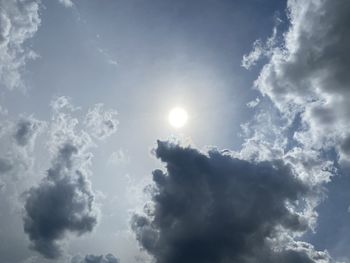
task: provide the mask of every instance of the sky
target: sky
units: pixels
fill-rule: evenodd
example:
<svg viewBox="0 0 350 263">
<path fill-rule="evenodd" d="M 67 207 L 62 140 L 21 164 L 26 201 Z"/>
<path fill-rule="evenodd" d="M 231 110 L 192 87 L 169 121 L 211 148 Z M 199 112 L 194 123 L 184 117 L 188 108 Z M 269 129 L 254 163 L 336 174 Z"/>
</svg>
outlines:
<svg viewBox="0 0 350 263">
<path fill-rule="evenodd" d="M 0 0 L 0 263 L 9 263 L 273 263 L 350 263 L 350 160 L 350 78 L 348 72 L 350 65 L 350 2 L 346 0 L 101 0 Z M 187 114 L 187 121 L 175 114 L 184 124 L 174 128 L 168 114 L 177 107 Z"/>
</svg>

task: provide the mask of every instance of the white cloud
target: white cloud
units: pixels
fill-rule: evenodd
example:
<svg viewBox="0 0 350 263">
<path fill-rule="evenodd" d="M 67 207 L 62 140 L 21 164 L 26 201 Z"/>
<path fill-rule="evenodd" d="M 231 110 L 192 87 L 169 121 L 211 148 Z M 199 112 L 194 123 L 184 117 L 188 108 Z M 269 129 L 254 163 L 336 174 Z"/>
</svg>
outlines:
<svg viewBox="0 0 350 263">
<path fill-rule="evenodd" d="M 250 53 L 243 56 L 242 63 L 242 67 L 249 69 L 253 66 L 255 66 L 258 61 L 259 60 L 263 57 L 269 57 L 271 54 L 273 49 L 276 44 L 277 31 L 277 27 L 276 26 L 273 30 L 273 34 L 272 35 L 265 43 L 259 39 L 255 41 L 253 45 L 253 49 Z"/>
<path fill-rule="evenodd" d="M 284 36 L 284 43 L 280 46 L 275 47 L 268 51 L 270 60 L 263 68 L 256 82 L 256 86 L 264 95 L 268 96 L 281 112 L 291 120 L 300 113 L 302 128 L 295 134 L 294 139 L 303 145 L 303 148 L 320 150 L 335 147 L 342 162 L 346 161 L 350 156 L 350 107 L 348 100 L 350 93 L 350 76 L 348 72 L 350 64 L 350 30 L 349 26 L 350 20 L 350 1 L 314 0 L 308 1 L 294 0 L 288 0 L 288 7 L 291 26 Z M 256 52 L 256 44 L 254 51 L 246 57 L 255 57 Z"/>
<path fill-rule="evenodd" d="M 325 196 L 322 186 L 337 172 L 334 165 L 335 160 L 323 153 L 335 149 L 341 164 L 348 164 L 350 155 L 350 107 L 348 100 L 350 93 L 350 76 L 348 72 L 350 64 L 350 32 L 349 23 L 350 1 L 316 0 L 305 1 L 301 0 L 288 0 L 288 8 L 289 27 L 283 35 L 282 43 L 270 40 L 277 37 L 274 28 L 273 38 L 268 39 L 267 43 L 255 42 L 252 52 L 243 58 L 242 66 L 248 68 L 256 64 L 259 58 L 268 58 L 267 63 L 263 66 L 255 85 L 263 96 L 260 104 L 255 107 L 256 113 L 254 120 L 242 126 L 246 139 L 240 154 L 244 159 L 269 160 L 275 158 L 280 158 L 291 165 L 298 176 L 309 185 L 313 185 L 318 194 L 306 200 L 308 207 L 305 211 L 312 227 L 316 227 L 317 213 L 314 209 Z"/>
<path fill-rule="evenodd" d="M 255 98 L 257 99 L 251 101 L 247 103 L 247 106 L 250 108 L 254 108 L 260 103 L 260 99 L 259 98 Z"/>
<path fill-rule="evenodd" d="M 21 78 L 21 73 L 27 60 L 36 58 L 36 54 L 31 50 L 25 46 L 25 42 L 29 39 L 32 38 L 37 31 L 41 21 L 39 16 L 40 0 L 31 0 L 27 1 L 17 0 L 1 0 L 0 3 L 0 82 L 9 89 L 19 88 L 23 88 L 23 82 Z"/>
<path fill-rule="evenodd" d="M 66 7 L 72 7 L 74 5 L 72 1 L 70 0 L 60 0 L 58 1 Z"/>
<path fill-rule="evenodd" d="M 117 115 L 117 111 L 113 110 L 104 110 L 103 108 L 103 104 L 96 104 L 93 108 L 89 109 L 84 122 L 87 128 L 92 135 L 94 137 L 102 140 L 108 137 L 114 133 L 116 132 L 118 124 L 119 123 L 116 117 Z"/>
</svg>

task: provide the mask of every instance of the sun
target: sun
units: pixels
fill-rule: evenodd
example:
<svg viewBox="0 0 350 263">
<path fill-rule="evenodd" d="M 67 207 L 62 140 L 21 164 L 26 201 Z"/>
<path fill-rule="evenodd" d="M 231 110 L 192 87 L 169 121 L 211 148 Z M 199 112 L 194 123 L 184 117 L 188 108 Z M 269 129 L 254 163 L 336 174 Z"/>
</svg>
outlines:
<svg viewBox="0 0 350 263">
<path fill-rule="evenodd" d="M 170 113 L 169 111 L 168 119 L 171 126 L 175 128 L 181 128 L 187 123 L 188 119 L 188 115 L 185 109 L 184 109 L 180 107 L 176 107 L 172 109 L 171 109 Z"/>
</svg>

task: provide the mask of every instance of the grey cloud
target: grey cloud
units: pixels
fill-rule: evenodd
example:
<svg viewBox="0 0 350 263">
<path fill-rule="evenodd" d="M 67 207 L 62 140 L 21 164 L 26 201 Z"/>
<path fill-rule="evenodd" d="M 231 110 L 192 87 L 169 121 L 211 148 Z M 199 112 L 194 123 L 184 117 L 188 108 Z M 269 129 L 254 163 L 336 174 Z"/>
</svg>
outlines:
<svg viewBox="0 0 350 263">
<path fill-rule="evenodd" d="M 66 143 L 61 148 L 58 153 L 56 158 L 52 161 L 52 167 L 48 170 L 47 175 L 42 181 L 38 187 L 31 188 L 27 193 L 27 198 L 25 204 L 24 229 L 28 235 L 32 243 L 31 247 L 43 255 L 48 258 L 58 258 L 61 254 L 61 245 L 59 241 L 62 240 L 67 232 L 72 232 L 80 235 L 92 231 L 97 222 L 97 212 L 94 206 L 94 195 L 91 190 L 90 183 L 84 173 L 83 163 L 87 159 L 74 144 Z"/>
<path fill-rule="evenodd" d="M 13 135 L 17 144 L 21 146 L 32 145 L 37 135 L 42 129 L 44 126 L 44 122 L 40 121 L 37 120 L 32 117 L 28 117 L 30 118 L 23 118 L 16 123 L 15 134 Z"/>
<path fill-rule="evenodd" d="M 350 2 L 346 0 L 333 1 L 329 0 L 315 0 L 311 1 L 289 0 L 288 6 L 290 26 L 284 37 L 283 44 L 268 48 L 264 51 L 257 51 L 256 44 L 252 53 L 244 57 L 243 64 L 249 57 L 253 60 L 263 54 L 268 55 L 269 61 L 263 68 L 256 82 L 256 86 L 263 94 L 268 96 L 283 114 L 292 119 L 299 113 L 301 118 L 302 129 L 296 133 L 294 138 L 306 148 L 311 149 L 327 149 L 331 147 L 337 147 L 341 162 L 349 159 L 349 154 L 346 150 L 350 126 L 350 107 L 348 101 L 350 93 L 350 78 L 348 72 L 350 64 L 350 19 L 349 15 L 350 9 Z M 250 65 L 255 64 L 251 61 Z"/>
<path fill-rule="evenodd" d="M 0 80 L 3 84 L 10 89 L 23 86 L 21 78 L 21 71 L 27 60 L 35 58 L 35 53 L 24 46 L 24 44 L 28 39 L 32 38 L 37 31 L 41 21 L 39 16 L 40 2 L 39 0 L 27 0 L 23 1 L 17 0 L 9 1 L 5 0 L 1 0 L 0 5 Z"/>
<path fill-rule="evenodd" d="M 345 138 L 342 145 L 341 146 L 341 150 L 348 155 L 350 155 L 350 134 L 349 136 Z"/>
<path fill-rule="evenodd" d="M 79 236 L 92 231 L 98 220 L 98 211 L 94 204 L 95 195 L 92 191 L 89 179 L 92 154 L 89 149 L 96 146 L 93 138 L 100 139 L 108 136 L 115 131 L 117 120 L 116 122 L 114 110 L 104 111 L 101 104 L 97 105 L 87 113 L 84 124 L 80 126 L 80 119 L 75 117 L 75 113 L 80 113 L 80 108 L 73 106 L 68 97 L 59 97 L 51 102 L 53 113 L 49 127 L 49 135 L 48 148 L 53 156 L 50 167 L 45 178 L 43 178 L 39 185 L 30 189 L 26 194 L 24 222 L 24 230 L 28 235 L 31 242 L 31 248 L 37 251 L 47 258 L 52 259 L 60 257 L 63 251 L 63 244 L 70 232 Z M 107 121 L 112 121 L 112 125 L 104 125 Z M 92 128 L 88 131 L 80 128 Z M 107 256 L 108 260 L 113 258 Z"/>
<path fill-rule="evenodd" d="M 13 168 L 13 164 L 12 163 L 9 159 L 1 158 L 0 159 L 0 174 L 3 174 L 9 171 Z"/>
<path fill-rule="evenodd" d="M 14 169 L 14 165 L 11 159 L 4 158 L 0 158 L 0 175 L 2 176 L 10 172 Z M 3 190 L 6 185 L 5 179 L 4 177 L 0 177 L 0 191 Z"/>
<path fill-rule="evenodd" d="M 0 159 L 0 175 L 6 174 L 6 173 L 11 171 L 13 169 L 13 165 L 11 161 L 9 159 L 1 158 Z M 3 179 L 3 178 L 0 177 L 0 193 L 2 190 L 6 185 L 6 184 Z"/>
<path fill-rule="evenodd" d="M 83 259 L 79 256 L 74 257 L 71 261 L 71 263 L 118 263 L 120 262 L 118 258 L 117 258 L 112 254 L 108 254 L 104 256 L 102 255 L 97 256 L 95 255 L 90 254 L 90 255 L 85 256 L 85 258 Z"/>
<path fill-rule="evenodd" d="M 4 128 L 0 137 L 0 141 L 2 145 L 2 148 L 0 160 L 0 173 L 3 186 L 12 184 L 16 189 L 20 189 L 23 182 L 19 183 L 19 180 L 24 178 L 31 174 L 35 159 L 33 155 L 35 142 L 38 135 L 42 132 L 45 125 L 45 122 L 38 120 L 31 116 L 27 117 L 22 117 L 18 122 L 7 121 L 9 120 L 4 121 L 6 129 Z M 14 196 L 18 192 L 10 189 L 8 195 Z"/>
<path fill-rule="evenodd" d="M 314 251 L 312 246 L 306 247 L 292 241 L 286 242 L 285 246 L 277 248 L 282 243 L 273 241 L 290 233 L 301 233 L 308 228 L 308 220 L 302 213 L 302 207 L 298 207 L 297 203 L 305 198 L 310 192 L 309 187 L 297 178 L 289 166 L 284 165 L 282 161 L 258 162 L 254 163 L 234 158 L 212 149 L 206 155 L 192 148 L 185 148 L 166 142 L 159 142 L 155 152 L 158 158 L 166 164 L 167 174 L 157 169 L 153 174 L 154 187 L 152 197 L 154 209 L 145 209 L 145 215 L 135 214 L 132 219 L 131 223 L 137 239 L 144 249 L 154 257 L 157 263 L 234 262 L 250 263 L 255 262 L 332 262 L 327 253 Z"/>
</svg>

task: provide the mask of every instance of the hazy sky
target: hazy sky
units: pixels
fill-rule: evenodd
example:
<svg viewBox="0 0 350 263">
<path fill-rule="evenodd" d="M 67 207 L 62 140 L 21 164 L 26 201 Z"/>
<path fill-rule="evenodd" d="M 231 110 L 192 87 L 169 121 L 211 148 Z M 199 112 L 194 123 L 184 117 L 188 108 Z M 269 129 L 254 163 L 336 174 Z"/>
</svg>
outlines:
<svg viewBox="0 0 350 263">
<path fill-rule="evenodd" d="M 93 0 L 0 0 L 0 262 L 7 263 L 123 263 L 144 262 L 167 263 L 305 263 L 350 262 L 350 174 L 350 108 L 348 103 L 350 92 L 350 1 L 343 0 Z M 187 111 L 188 119 L 184 127 L 176 128 L 168 122 L 168 114 L 176 106 Z"/>
</svg>

